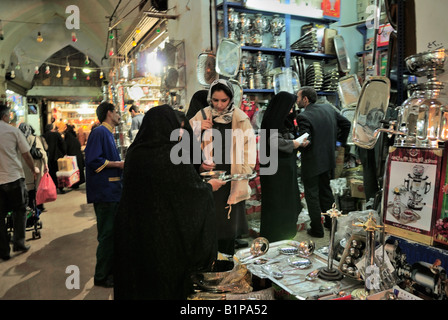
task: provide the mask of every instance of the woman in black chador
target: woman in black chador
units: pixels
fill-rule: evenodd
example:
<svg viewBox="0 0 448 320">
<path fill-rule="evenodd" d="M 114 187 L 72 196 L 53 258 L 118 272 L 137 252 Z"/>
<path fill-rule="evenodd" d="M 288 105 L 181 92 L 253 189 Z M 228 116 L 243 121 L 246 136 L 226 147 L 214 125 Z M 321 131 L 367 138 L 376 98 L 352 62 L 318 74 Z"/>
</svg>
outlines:
<svg viewBox="0 0 448 320">
<path fill-rule="evenodd" d="M 179 140 L 171 141 L 170 135 L 181 127 L 173 109 L 168 104 L 151 109 L 146 113 L 137 136 L 127 152 L 123 175 L 123 192 L 116 218 L 115 227 L 114 299 L 154 299 L 173 300 L 186 299 L 192 289 L 190 277 L 191 273 L 208 269 L 217 256 L 216 226 L 213 195 L 212 191 L 219 189 L 224 183 L 215 179 L 207 183 L 203 182 L 192 164 L 173 164 L 171 152 Z M 181 139 L 189 139 L 193 136 L 186 127 Z"/>
<path fill-rule="evenodd" d="M 260 154 L 265 154 L 269 156 L 270 147 L 278 148 L 278 168 L 276 173 L 272 175 L 260 175 L 261 191 L 261 216 L 260 235 L 267 238 L 271 242 L 293 239 L 297 232 L 297 222 L 298 216 L 302 209 L 298 185 L 297 160 L 298 142 L 293 140 L 296 138 L 296 128 L 294 122 L 296 114 L 295 110 L 296 96 L 287 92 L 280 92 L 273 97 L 264 114 L 261 126 L 267 136 L 267 145 L 260 144 L 260 148 L 266 148 L 266 151 L 260 150 Z M 271 134 L 270 130 L 277 130 L 278 134 Z"/>
<path fill-rule="evenodd" d="M 81 145 L 79 141 L 76 133 L 74 130 L 74 126 L 68 124 L 66 129 L 65 134 L 66 154 L 70 156 L 76 156 L 78 166 L 80 175 L 80 181 L 72 185 L 71 188 L 75 189 L 79 188 L 79 186 L 85 182 L 85 175 L 84 171 L 85 165 L 84 156 L 81 149 Z"/>
</svg>

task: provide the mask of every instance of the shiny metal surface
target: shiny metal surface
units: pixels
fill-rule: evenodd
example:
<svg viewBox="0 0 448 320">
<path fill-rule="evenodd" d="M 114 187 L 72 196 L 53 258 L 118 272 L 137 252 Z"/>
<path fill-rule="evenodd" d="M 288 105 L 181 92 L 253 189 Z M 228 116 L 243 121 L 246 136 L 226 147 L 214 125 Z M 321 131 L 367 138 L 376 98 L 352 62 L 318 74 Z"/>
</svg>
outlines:
<svg viewBox="0 0 448 320">
<path fill-rule="evenodd" d="M 446 84 L 441 82 L 433 81 L 429 81 L 425 83 L 414 85 L 411 89 L 412 95 L 398 109 L 398 130 L 407 135 L 403 136 L 397 136 L 395 140 L 395 146 L 406 147 L 429 148 L 436 148 L 439 142 L 444 142 L 448 140 L 448 99 L 445 93 Z"/>
<path fill-rule="evenodd" d="M 381 121 L 384 120 L 388 106 L 390 97 L 390 80 L 385 77 L 370 77 L 364 84 L 362 90 L 356 109 L 352 131 L 352 139 L 354 144 L 365 149 L 372 149 L 375 145 L 382 130 L 380 130 L 382 126 Z"/>
<path fill-rule="evenodd" d="M 433 51 L 425 52 L 410 56 L 405 59 L 406 66 L 411 73 L 419 77 L 429 76 L 427 78 L 435 78 L 436 75 L 444 72 L 447 53 L 447 49 L 441 49 Z"/>
<path fill-rule="evenodd" d="M 344 38 L 340 35 L 336 35 L 334 38 L 334 44 L 341 72 L 348 73 L 351 71 L 351 62 L 349 56 L 348 56 Z"/>
<path fill-rule="evenodd" d="M 242 54 L 241 47 L 239 43 L 233 40 L 224 38 L 220 43 L 217 50 L 216 61 L 216 70 L 219 74 L 230 78 L 234 78 L 238 73 L 239 68 Z"/>
</svg>

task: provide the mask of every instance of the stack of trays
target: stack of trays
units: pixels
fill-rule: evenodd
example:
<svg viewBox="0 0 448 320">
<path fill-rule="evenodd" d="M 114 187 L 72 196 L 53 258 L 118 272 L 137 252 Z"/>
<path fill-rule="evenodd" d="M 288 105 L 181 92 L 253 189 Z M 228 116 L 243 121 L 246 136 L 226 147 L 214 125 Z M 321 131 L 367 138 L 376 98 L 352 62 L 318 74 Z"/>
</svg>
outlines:
<svg viewBox="0 0 448 320">
<path fill-rule="evenodd" d="M 291 45 L 291 49 L 294 50 L 302 51 L 313 52 L 317 51 L 318 47 L 318 42 L 316 33 L 316 29 L 311 29 L 310 31 L 306 33 L 295 42 Z"/>
<path fill-rule="evenodd" d="M 314 87 L 316 91 L 321 91 L 324 83 L 324 71 L 322 66 L 320 62 L 312 62 L 314 63 L 310 64 L 306 70 L 306 85 Z"/>
<path fill-rule="evenodd" d="M 323 91 L 329 92 L 333 92 L 337 91 L 338 88 L 339 74 L 337 69 L 332 69 L 324 72 L 324 80 L 322 88 Z"/>
</svg>

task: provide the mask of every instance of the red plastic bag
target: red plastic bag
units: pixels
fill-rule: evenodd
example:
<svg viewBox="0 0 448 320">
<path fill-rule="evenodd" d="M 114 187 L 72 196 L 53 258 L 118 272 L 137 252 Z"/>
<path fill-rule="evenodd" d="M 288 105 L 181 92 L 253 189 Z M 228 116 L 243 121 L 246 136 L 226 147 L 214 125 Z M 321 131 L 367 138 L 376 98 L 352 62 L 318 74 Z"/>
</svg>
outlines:
<svg viewBox="0 0 448 320">
<path fill-rule="evenodd" d="M 57 194 L 56 187 L 51 177 L 47 171 L 42 177 L 37 190 L 36 197 L 36 205 L 38 205 L 54 201 L 57 199 Z"/>
</svg>

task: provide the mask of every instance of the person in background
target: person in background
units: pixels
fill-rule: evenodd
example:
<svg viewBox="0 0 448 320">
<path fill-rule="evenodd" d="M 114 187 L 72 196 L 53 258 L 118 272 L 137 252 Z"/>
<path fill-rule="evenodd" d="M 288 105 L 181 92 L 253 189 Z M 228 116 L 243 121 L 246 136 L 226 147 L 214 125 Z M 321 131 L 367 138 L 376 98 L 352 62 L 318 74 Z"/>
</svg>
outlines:
<svg viewBox="0 0 448 320">
<path fill-rule="evenodd" d="M 141 126 L 144 115 L 140 112 L 138 107 L 136 105 L 132 105 L 129 109 L 132 119 L 131 127 L 129 133 L 129 135 L 131 142 L 134 140 Z"/>
<path fill-rule="evenodd" d="M 65 192 L 63 187 L 58 187 L 58 182 L 56 173 L 58 170 L 58 159 L 63 158 L 66 154 L 66 146 L 64 140 L 61 135 L 58 131 L 54 124 L 50 124 L 45 127 L 44 137 L 47 143 L 48 147 L 47 153 L 48 159 L 48 163 L 49 173 L 53 181 L 58 188 L 60 194 L 64 194 Z"/>
<path fill-rule="evenodd" d="M 195 116 L 200 110 L 205 108 L 205 107 L 209 106 L 207 99 L 208 94 L 208 90 L 198 90 L 192 97 L 186 115 L 187 119 L 189 120 Z"/>
<path fill-rule="evenodd" d="M 76 156 L 77 163 L 79 171 L 80 176 L 80 180 L 76 183 L 71 186 L 72 189 L 78 189 L 80 185 L 85 182 L 85 176 L 84 169 L 85 165 L 84 160 L 84 156 L 81 149 L 81 145 L 78 139 L 73 125 L 67 125 L 67 128 L 65 134 L 66 154 L 70 156 Z"/>
<path fill-rule="evenodd" d="M 196 137 L 202 140 L 202 131 L 215 133 L 220 135 L 221 144 L 214 143 L 214 141 L 203 141 L 205 160 L 201 163 L 200 171 L 222 170 L 229 174 L 252 174 L 256 161 L 256 144 L 254 132 L 248 116 L 234 105 L 234 93 L 232 83 L 221 79 L 213 82 L 210 87 L 208 95 L 209 106 L 199 112 L 189 121 Z M 217 216 L 218 248 L 221 253 L 229 255 L 234 255 L 236 239 L 248 232 L 248 225 L 245 208 L 245 200 L 250 198 L 251 190 L 247 179 L 238 181 L 233 181 L 214 193 L 215 203 L 215 208 Z M 245 135 L 244 142 L 229 136 L 226 131 L 236 135 L 239 131 Z M 203 110 L 207 118 L 202 115 Z M 242 146 L 239 142 L 243 142 Z"/>
<path fill-rule="evenodd" d="M 12 212 L 13 228 L 13 251 L 27 252 L 31 247 L 25 244 L 26 224 L 26 207 L 28 202 L 25 181 L 25 176 L 21 160 L 19 160 L 23 157 L 27 166 L 33 173 L 35 180 L 40 172 L 38 168 L 34 166 L 34 162 L 30 152 L 31 147 L 20 130 L 14 127 L 9 124 L 10 110 L 6 105 L 0 103 L 0 134 L 1 138 L 0 149 L 0 258 L 4 260 L 10 259 L 10 245 L 6 225 L 6 216 L 8 212 Z"/>
<path fill-rule="evenodd" d="M 22 157 L 22 165 L 24 169 L 26 187 L 28 191 L 28 198 L 29 196 L 28 205 L 29 207 L 34 209 L 36 206 L 36 192 L 43 174 L 48 172 L 48 160 L 46 152 L 40 138 L 34 135 L 35 131 L 32 126 L 26 123 L 22 123 L 19 125 L 19 129 L 24 135 L 31 147 L 36 142 L 36 149 L 39 150 L 42 155 L 41 159 L 33 159 L 35 167 L 39 168 L 40 172 L 34 180 L 34 174 L 26 165 L 25 159 Z M 37 206 L 38 210 L 44 211 L 43 203 Z"/>
<path fill-rule="evenodd" d="M 81 126 L 80 126 L 77 133 L 78 139 L 81 146 L 81 147 L 85 146 L 87 139 L 87 135 L 84 131 L 83 127 Z"/>
<path fill-rule="evenodd" d="M 259 151 L 269 156 L 269 152 L 271 143 L 278 148 L 278 168 L 274 175 L 260 175 L 261 189 L 261 214 L 260 235 L 266 238 L 271 242 L 286 240 L 290 240 L 295 237 L 297 230 L 297 220 L 299 215 L 303 208 L 300 201 L 300 193 L 298 185 L 297 158 L 299 143 L 296 139 L 296 127 L 294 122 L 296 115 L 295 106 L 296 100 L 296 96 L 287 92 L 279 92 L 271 101 L 265 111 L 261 125 L 261 130 L 266 130 L 267 138 L 267 145 L 260 145 L 260 148 L 266 148 L 265 152 L 264 150 Z"/>
<path fill-rule="evenodd" d="M 171 152 L 178 140 L 171 141 L 171 134 L 182 128 L 179 118 L 173 108 L 168 105 L 163 105 L 149 110 L 144 117 L 143 123 L 134 142 L 127 151 L 123 176 L 123 191 L 115 222 L 114 300 L 129 299 L 169 299 L 184 300 L 192 291 L 191 273 L 210 270 L 211 264 L 217 259 L 216 227 L 213 196 L 213 192 L 226 183 L 215 178 L 205 184 L 191 163 L 174 164 L 171 158 Z M 190 133 L 181 135 L 191 140 L 191 131 L 187 126 L 182 129 Z"/>
<path fill-rule="evenodd" d="M 96 255 L 96 264 L 94 278 L 94 284 L 98 286 L 109 287 L 113 287 L 113 265 L 114 249 L 113 232 L 115 215 L 121 198 L 122 188 L 122 173 L 125 162 L 121 160 L 114 137 L 114 133 L 115 127 L 119 125 L 121 119 L 119 113 L 114 105 L 108 102 L 103 102 L 96 108 L 96 114 L 101 125 L 94 129 L 89 136 L 85 150 L 86 178 L 86 189 L 87 203 L 93 203 L 95 214 L 97 219 L 98 241 L 98 245 Z"/>
<path fill-rule="evenodd" d="M 310 236 L 320 238 L 324 237 L 324 231 L 321 220 L 321 214 L 332 208 L 335 200 L 330 185 L 330 181 L 333 177 L 336 164 L 336 144 L 338 140 L 343 148 L 345 147 L 352 123 L 333 108 L 333 107 L 327 104 L 316 104 L 317 98 L 317 94 L 314 88 L 310 87 L 303 87 L 299 89 L 297 96 L 297 105 L 303 110 L 297 117 L 297 122 L 299 129 L 299 136 L 305 133 L 309 133 L 309 137 L 299 149 L 301 153 L 301 171 L 306 201 L 311 222 L 310 227 L 307 232 Z M 331 218 L 325 215 L 325 226 L 331 229 Z"/>
</svg>

